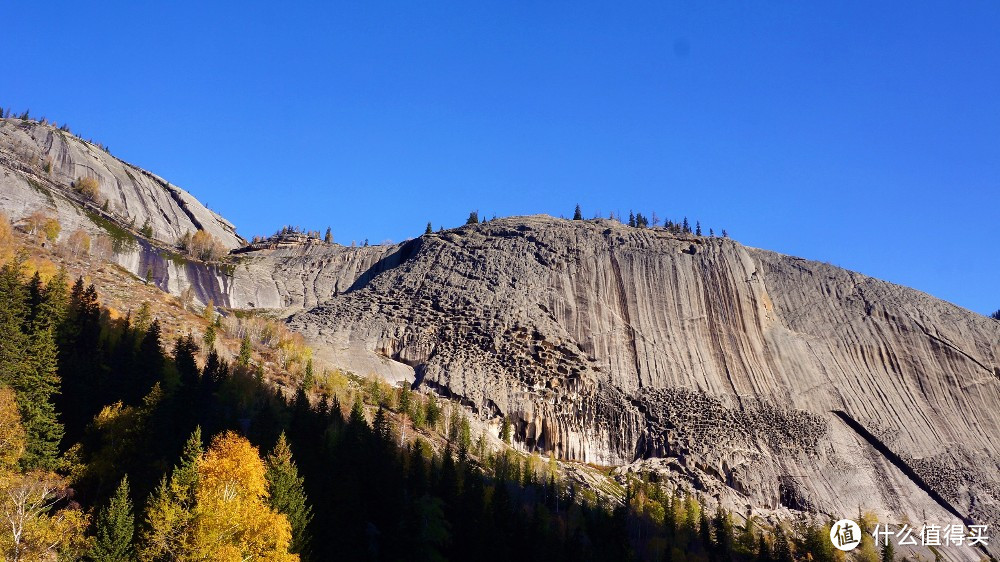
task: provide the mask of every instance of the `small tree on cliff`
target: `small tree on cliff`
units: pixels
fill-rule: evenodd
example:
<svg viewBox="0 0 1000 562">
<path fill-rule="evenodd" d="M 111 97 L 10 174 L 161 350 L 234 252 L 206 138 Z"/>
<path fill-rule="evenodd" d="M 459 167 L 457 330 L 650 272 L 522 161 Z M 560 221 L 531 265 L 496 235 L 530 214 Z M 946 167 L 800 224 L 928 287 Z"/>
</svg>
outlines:
<svg viewBox="0 0 1000 562">
<path fill-rule="evenodd" d="M 577 204 L 575 208 L 573 219 L 574 220 L 583 220 L 582 212 L 579 204 Z"/>
<path fill-rule="evenodd" d="M 476 224 L 480 223 L 479 222 L 478 211 L 471 211 L 468 218 L 466 222 L 467 225 Z"/>
<path fill-rule="evenodd" d="M 506 443 L 510 443 L 511 439 L 511 423 L 508 417 L 505 416 L 502 423 L 500 435 L 501 440 Z"/>
</svg>

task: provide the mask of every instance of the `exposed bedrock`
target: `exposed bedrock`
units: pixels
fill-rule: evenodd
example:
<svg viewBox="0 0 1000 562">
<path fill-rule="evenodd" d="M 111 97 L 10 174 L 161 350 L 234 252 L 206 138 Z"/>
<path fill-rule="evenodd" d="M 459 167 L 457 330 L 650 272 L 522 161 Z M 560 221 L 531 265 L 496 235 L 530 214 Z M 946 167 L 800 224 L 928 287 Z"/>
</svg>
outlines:
<svg viewBox="0 0 1000 562">
<path fill-rule="evenodd" d="M 79 178 L 90 177 L 97 180 L 99 187 L 99 201 L 92 207 L 95 212 L 104 207 L 107 216 L 139 228 L 148 225 L 154 239 L 173 245 L 183 234 L 205 229 L 227 248 L 237 248 L 245 243 L 237 234 L 233 225 L 206 207 L 186 191 L 147 171 L 123 162 L 105 151 L 70 134 L 50 126 L 13 119 L 0 119 L 0 190 L 4 199 L 0 206 L 14 218 L 38 210 L 55 213 L 65 228 L 94 228 L 82 210 L 86 200 L 74 194 L 70 184 Z"/>
<path fill-rule="evenodd" d="M 342 292 L 314 297 L 319 304 L 291 317 L 290 324 L 312 340 L 329 359 L 404 378 L 407 374 L 441 392 L 455 396 L 482 415 L 513 418 L 518 445 L 588 462 L 622 465 L 647 457 L 676 461 L 667 468 L 694 480 L 722 482 L 729 493 L 767 505 L 855 512 L 860 504 L 918 518 L 941 507 L 870 443 L 831 412 L 843 411 L 860 424 L 965 516 L 998 522 L 995 495 L 1000 476 L 997 447 L 1000 323 L 915 291 L 831 266 L 751 248 L 726 239 L 674 235 L 660 230 L 632 229 L 610 221 L 563 221 L 542 216 L 505 219 L 426 236 L 385 251 L 398 257 Z"/>
</svg>

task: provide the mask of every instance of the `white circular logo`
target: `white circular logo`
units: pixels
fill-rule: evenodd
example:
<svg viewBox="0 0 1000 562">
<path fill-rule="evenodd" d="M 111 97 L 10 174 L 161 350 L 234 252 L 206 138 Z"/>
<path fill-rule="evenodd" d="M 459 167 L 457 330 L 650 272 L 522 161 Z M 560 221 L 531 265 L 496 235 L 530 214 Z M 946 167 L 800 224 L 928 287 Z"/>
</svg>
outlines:
<svg viewBox="0 0 1000 562">
<path fill-rule="evenodd" d="M 848 519 L 843 519 L 836 522 L 832 527 L 830 533 L 830 539 L 833 545 L 838 549 L 842 551 L 850 551 L 857 547 L 860 543 L 862 536 L 860 527 L 855 521 Z"/>
</svg>

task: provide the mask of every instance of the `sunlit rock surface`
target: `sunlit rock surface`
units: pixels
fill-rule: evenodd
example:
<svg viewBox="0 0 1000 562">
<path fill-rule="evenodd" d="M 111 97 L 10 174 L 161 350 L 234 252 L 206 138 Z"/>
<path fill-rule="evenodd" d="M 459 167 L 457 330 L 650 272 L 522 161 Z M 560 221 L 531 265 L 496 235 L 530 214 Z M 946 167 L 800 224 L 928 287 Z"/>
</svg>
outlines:
<svg viewBox="0 0 1000 562">
<path fill-rule="evenodd" d="M 235 232 L 233 225 L 206 207 L 184 190 L 151 173 L 121 161 L 102 149 L 53 127 L 19 119 L 0 119 L 0 207 L 15 219 L 38 210 L 57 213 L 63 227 L 93 229 L 94 225 L 85 213 L 99 214 L 139 229 L 148 224 L 154 239 L 173 245 L 182 234 L 205 230 L 230 249 L 242 246 L 244 242 Z M 100 190 L 100 201 L 89 203 L 70 188 L 70 183 L 84 177 L 97 178 Z"/>
<path fill-rule="evenodd" d="M 372 276 L 352 266 L 337 290 L 298 287 L 294 300 L 307 303 L 289 322 L 336 360 L 381 357 L 393 379 L 407 365 L 420 383 L 455 396 L 484 416 L 511 416 L 521 447 L 555 452 L 559 457 L 615 466 L 654 457 L 664 471 L 674 472 L 740 506 L 787 507 L 848 515 L 862 508 L 917 520 L 945 521 L 959 517 L 998 523 L 1000 366 L 1000 323 L 919 292 L 827 265 L 746 247 L 731 240 L 629 228 L 613 221 L 570 221 L 541 217 L 504 219 L 430 235 L 387 249 Z"/>
</svg>

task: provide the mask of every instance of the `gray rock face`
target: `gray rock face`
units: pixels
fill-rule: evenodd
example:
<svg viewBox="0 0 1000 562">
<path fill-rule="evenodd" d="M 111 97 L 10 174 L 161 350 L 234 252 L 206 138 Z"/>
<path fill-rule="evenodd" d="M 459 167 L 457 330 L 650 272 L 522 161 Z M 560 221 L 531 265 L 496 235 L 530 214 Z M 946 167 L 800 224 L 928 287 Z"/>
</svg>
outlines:
<svg viewBox="0 0 1000 562">
<path fill-rule="evenodd" d="M 742 246 L 735 241 L 629 228 L 611 221 L 571 221 L 532 217 L 501 220 L 426 236 L 394 248 L 376 274 L 358 275 L 350 290 L 315 297 L 319 305 L 291 316 L 290 324 L 338 360 L 382 359 L 396 379 L 407 365 L 419 383 L 457 397 L 482 416 L 512 416 L 520 446 L 554 452 L 562 458 L 617 465 L 655 458 L 660 466 L 737 505 L 812 509 L 835 515 L 855 514 L 860 505 L 889 517 L 948 521 L 959 517 L 999 524 L 1000 451 L 995 440 L 1000 424 L 1000 323 L 924 294 L 827 265 Z"/>
<path fill-rule="evenodd" d="M 232 224 L 206 208 L 187 192 L 146 171 L 121 161 L 93 145 L 56 128 L 18 119 L 0 119 L 0 207 L 16 218 L 39 209 L 57 212 L 65 232 L 69 227 L 91 229 L 95 226 L 80 212 L 85 200 L 73 192 L 69 184 L 81 177 L 97 178 L 101 199 L 91 210 L 96 211 L 107 201 L 108 216 L 139 229 L 148 223 L 154 239 L 173 245 L 183 233 L 205 230 L 230 249 L 244 245 L 245 241 L 237 235 Z"/>
</svg>

